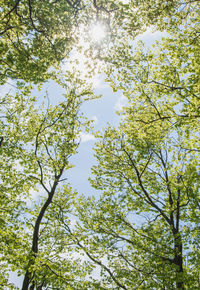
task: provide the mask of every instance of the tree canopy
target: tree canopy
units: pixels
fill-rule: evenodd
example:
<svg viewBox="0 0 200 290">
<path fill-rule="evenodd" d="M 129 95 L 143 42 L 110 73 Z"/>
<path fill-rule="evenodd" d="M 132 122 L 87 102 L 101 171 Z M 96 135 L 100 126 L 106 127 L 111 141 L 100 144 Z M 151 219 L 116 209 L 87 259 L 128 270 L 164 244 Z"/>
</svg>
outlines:
<svg viewBox="0 0 200 290">
<path fill-rule="evenodd" d="M 16 89 L 1 95 L 0 106 L 0 148 L 1 154 L 0 179 L 1 183 L 0 208 L 0 257 L 1 261 L 0 282 L 1 289 L 18 289 L 9 278 L 10 272 L 16 272 L 23 278 L 22 289 L 200 289 L 199 248 L 199 221 L 200 207 L 199 184 L 199 170 L 200 64 L 199 23 L 200 1 L 132 1 L 76 1 L 60 0 L 56 1 L 16 0 L 12 1 L 1 1 L 0 46 L 0 72 L 2 85 L 11 79 Z M 99 192 L 99 196 L 80 195 L 67 181 L 66 172 L 72 168 L 70 157 L 77 153 L 80 142 L 80 133 L 91 131 L 91 122 L 81 112 L 82 105 L 97 97 L 89 81 L 99 62 L 106 81 L 114 92 L 121 91 L 128 102 L 118 113 L 121 121 L 118 126 L 110 125 L 95 134 L 96 142 L 94 150 L 97 163 L 92 168 L 90 181 L 93 188 Z M 62 61 L 69 61 L 74 48 L 84 50 L 89 64 L 88 79 L 82 80 L 77 68 L 63 72 Z M 51 79 L 63 90 L 62 100 L 51 102 L 47 93 L 35 98 L 35 84 L 41 86 Z M 97 44 L 89 40 L 88 30 L 91 24 L 98 21 L 105 24 L 108 36 Z M 140 41 L 136 43 L 136 37 L 147 29 L 163 32 L 163 38 L 148 48 Z M 86 49 L 79 41 L 82 31 L 89 44 Z"/>
</svg>

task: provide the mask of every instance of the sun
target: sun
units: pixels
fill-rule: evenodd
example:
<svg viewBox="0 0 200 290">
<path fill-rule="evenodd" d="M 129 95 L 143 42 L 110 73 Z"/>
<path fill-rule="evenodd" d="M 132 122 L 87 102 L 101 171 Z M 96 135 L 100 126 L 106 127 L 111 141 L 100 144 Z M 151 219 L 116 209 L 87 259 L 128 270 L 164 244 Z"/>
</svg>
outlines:
<svg viewBox="0 0 200 290">
<path fill-rule="evenodd" d="M 94 23 L 96 24 L 92 24 L 90 30 L 90 36 L 92 41 L 95 42 L 99 43 L 100 42 L 105 38 L 106 34 L 106 30 L 105 26 L 101 23 Z"/>
<path fill-rule="evenodd" d="M 89 85 L 93 86 L 96 88 L 101 86 L 101 81 L 100 72 L 101 62 L 97 59 L 94 60 L 90 52 L 91 50 L 100 49 L 101 45 L 103 46 L 107 39 L 108 39 L 107 35 L 109 30 L 105 23 L 98 21 L 100 22 L 94 21 L 96 22 L 90 22 L 87 26 L 83 25 L 79 27 L 79 29 L 77 33 L 78 37 L 78 43 L 76 47 L 75 45 L 70 53 L 70 56 L 62 66 L 63 71 L 67 72 L 68 71 L 72 73 L 76 73 L 78 77 L 85 81 Z"/>
</svg>

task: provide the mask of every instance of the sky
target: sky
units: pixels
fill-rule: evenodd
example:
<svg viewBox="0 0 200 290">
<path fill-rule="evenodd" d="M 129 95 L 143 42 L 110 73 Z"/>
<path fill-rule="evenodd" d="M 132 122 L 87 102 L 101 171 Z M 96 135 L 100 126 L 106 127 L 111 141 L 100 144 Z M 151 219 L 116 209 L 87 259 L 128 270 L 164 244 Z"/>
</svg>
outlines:
<svg viewBox="0 0 200 290">
<path fill-rule="evenodd" d="M 122 109 L 123 105 L 126 105 L 126 99 L 121 92 L 113 93 L 112 89 L 103 81 L 103 75 L 93 77 L 95 78 L 90 80 L 96 83 L 95 93 L 103 96 L 99 99 L 89 101 L 82 105 L 82 110 L 88 119 L 94 119 L 94 131 L 101 130 L 109 123 L 117 126 L 120 120 L 118 114 L 117 116 L 116 111 Z M 98 195 L 99 193 L 90 186 L 88 179 L 91 174 L 91 167 L 95 164 L 95 160 L 92 149 L 95 143 L 95 139 L 93 135 L 83 133 L 81 137 L 81 142 L 77 154 L 71 157 L 71 161 L 75 166 L 66 173 L 67 181 L 71 186 L 81 194 L 88 196 L 91 195 Z M 47 90 L 51 103 L 57 102 L 63 92 L 54 82 L 51 81 L 46 84 L 40 94 L 43 94 L 45 90 Z M 158 32 L 153 33 L 149 30 L 135 39 L 144 41 L 148 48 L 151 46 L 155 40 L 161 39 L 165 34 Z M 17 277 L 16 273 L 11 273 L 10 278 L 11 282 L 15 283 L 16 286 L 21 287 L 22 277 Z M 83 62 L 83 56 L 77 54 L 75 51 L 72 57 L 79 58 L 79 62 L 80 70 L 85 70 Z M 4 93 L 9 90 L 12 86 L 12 82 L 10 87 L 10 84 L 3 88 Z"/>
</svg>

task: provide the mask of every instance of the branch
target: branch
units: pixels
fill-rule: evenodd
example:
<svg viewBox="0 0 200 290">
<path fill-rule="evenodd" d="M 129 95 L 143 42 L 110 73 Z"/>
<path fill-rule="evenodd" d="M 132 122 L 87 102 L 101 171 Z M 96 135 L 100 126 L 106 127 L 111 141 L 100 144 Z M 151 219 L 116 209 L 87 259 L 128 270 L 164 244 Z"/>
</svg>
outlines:
<svg viewBox="0 0 200 290">
<path fill-rule="evenodd" d="M 95 0 L 93 0 L 93 4 L 94 6 L 97 11 L 97 14 L 100 10 L 105 12 L 109 14 L 117 10 L 119 9 L 117 8 L 116 8 L 109 10 L 103 6 L 102 5 L 100 6 L 97 5 L 97 1 Z"/>
<path fill-rule="evenodd" d="M 64 222 L 63 218 L 62 216 L 62 221 L 64 225 L 67 229 L 72 238 L 76 243 L 84 252 L 88 257 L 88 258 L 101 267 L 106 271 L 117 285 L 121 288 L 127 290 L 126 286 L 122 285 L 117 279 L 114 275 L 111 270 L 100 261 L 93 257 L 85 248 L 80 242 L 78 238 L 73 234 L 69 226 Z"/>
<path fill-rule="evenodd" d="M 137 178 L 140 186 L 143 192 L 152 206 L 160 212 L 163 217 L 167 222 L 170 225 L 172 225 L 172 222 L 171 221 L 161 208 L 156 204 L 155 204 L 147 191 L 143 185 L 143 183 L 141 179 L 140 174 L 137 168 L 130 155 L 126 150 L 124 147 L 122 148 L 125 153 L 130 161 L 136 173 Z"/>
<path fill-rule="evenodd" d="M 41 33 L 45 33 L 45 31 L 44 30 L 40 30 L 35 26 L 32 16 L 32 9 L 31 0 L 28 1 L 29 7 L 29 16 L 33 27 L 37 32 Z"/>
<path fill-rule="evenodd" d="M 9 15 L 16 9 L 19 4 L 21 0 L 17 0 L 15 4 L 11 10 L 3 17 L 1 21 L 4 20 L 7 16 L 11 16 Z"/>
</svg>

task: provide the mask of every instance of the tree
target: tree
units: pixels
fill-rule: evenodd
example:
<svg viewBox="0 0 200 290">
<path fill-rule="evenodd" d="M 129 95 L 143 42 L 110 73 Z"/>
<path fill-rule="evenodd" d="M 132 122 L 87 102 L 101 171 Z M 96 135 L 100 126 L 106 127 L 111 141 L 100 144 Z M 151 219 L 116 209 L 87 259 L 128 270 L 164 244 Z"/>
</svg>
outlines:
<svg viewBox="0 0 200 290">
<path fill-rule="evenodd" d="M 44 262 L 45 253 L 40 253 L 41 232 L 46 234 L 46 245 L 43 241 L 42 248 L 52 249 L 49 245 L 57 243 L 59 249 L 59 243 L 56 232 L 55 237 L 49 240 L 46 230 L 44 223 L 49 223 L 46 215 L 59 188 L 60 199 L 67 195 L 72 196 L 70 186 L 65 186 L 61 191 L 61 180 L 65 170 L 69 169 L 69 157 L 77 151 L 80 129 L 89 124 L 85 121 L 83 127 L 79 118 L 79 108 L 84 94 L 91 95 L 91 89 L 86 89 L 84 82 L 77 79 L 69 72 L 66 78 L 71 82 L 63 84 L 59 75 L 61 62 L 78 42 L 80 25 L 89 25 L 92 20 L 103 11 L 108 15 L 112 12 L 108 9 L 104 9 L 94 1 L 67 1 L 63 0 L 57 1 L 2 1 L 1 6 L 0 43 L 1 65 L 1 79 L 0 84 L 5 84 L 8 79 L 12 79 L 17 90 L 16 94 L 9 93 L 1 97 L 1 143 L 0 148 L 2 156 L 1 163 L 1 223 L 1 268 L 2 287 L 13 287 L 6 278 L 10 270 L 18 271 L 19 275 L 25 274 L 23 289 L 38 287 L 43 287 L 47 285 L 62 286 L 58 282 L 59 276 L 61 281 L 65 279 L 57 274 L 56 282 L 51 279 L 52 275 L 56 277 L 56 270 L 61 267 L 61 261 L 69 259 L 59 258 L 59 252 L 57 251 L 57 269 L 55 264 L 51 269 L 49 262 Z M 63 103 L 58 104 L 54 107 L 50 106 L 42 111 L 38 108 L 38 104 L 31 95 L 33 87 L 27 83 L 41 84 L 50 79 L 52 77 L 62 88 L 70 87 Z M 34 198 L 30 195 L 37 191 L 42 191 L 41 196 L 46 191 L 46 200 L 43 196 L 40 205 L 34 203 Z M 71 265 L 71 266 L 75 274 L 75 266 Z M 28 200 L 31 204 L 31 210 L 28 205 Z M 71 277 L 71 284 L 75 283 Z M 64 273 L 70 271 L 63 269 Z M 63 284 L 69 283 L 69 279 Z"/>
<path fill-rule="evenodd" d="M 14 287 L 6 278 L 10 270 L 17 271 L 19 275 L 25 274 L 23 285 L 23 289 L 48 287 L 64 287 L 78 283 L 73 279 L 72 268 L 74 273 L 78 271 L 80 278 L 82 274 L 76 268 L 80 267 L 76 262 L 60 256 L 63 241 L 59 241 L 57 231 L 50 240 L 48 233 L 54 233 L 49 224 L 49 220 L 56 224 L 55 218 L 46 218 L 56 194 L 58 204 L 70 197 L 73 199 L 72 189 L 66 185 L 61 190 L 61 182 L 66 180 L 62 177 L 66 170 L 70 168 L 68 159 L 71 155 L 76 153 L 80 130 L 88 126 L 88 122 L 82 122 L 79 118 L 79 108 L 84 95 L 91 96 L 91 89 L 86 89 L 85 83 L 68 72 L 65 76 L 70 82 L 63 84 L 59 75 L 61 62 L 78 42 L 80 25 L 87 25 L 103 11 L 108 15 L 113 11 L 109 5 L 105 8 L 94 1 L 90 2 L 74 1 L 17 1 L 3 2 L 1 4 L 1 22 L 0 26 L 1 40 L 1 79 L 0 84 L 5 84 L 8 79 L 12 79 L 17 90 L 16 94 L 9 93 L 1 97 L 1 151 L 2 155 L 1 166 L 1 188 L 2 192 L 1 201 L 1 266 L 2 287 Z M 31 95 L 33 87 L 27 83 L 41 84 L 50 79 L 51 77 L 68 91 L 63 102 L 54 106 L 50 106 L 45 110 L 40 110 L 36 101 Z M 38 191 L 41 191 L 41 200 L 38 204 L 31 195 Z M 63 274 L 60 269 L 65 262 L 69 264 L 70 271 L 63 267 Z M 67 253 L 65 248 L 63 255 Z M 52 252 L 56 255 L 55 260 Z M 46 198 L 43 196 L 46 191 Z M 49 260 L 52 254 L 52 261 Z M 31 202 L 31 207 L 27 204 Z"/>
<path fill-rule="evenodd" d="M 100 265 L 103 256 L 107 258 L 106 264 L 102 266 L 104 273 L 108 272 L 106 283 L 108 288 L 117 285 L 124 289 L 129 289 L 142 287 L 147 288 L 171 288 L 184 289 L 184 284 L 195 289 L 199 288 L 198 277 L 199 270 L 194 271 L 194 265 L 191 258 L 198 249 L 191 235 L 196 236 L 199 228 L 198 221 L 194 222 L 199 202 L 198 193 L 199 189 L 198 180 L 198 163 L 197 159 L 198 153 L 192 153 L 176 147 L 177 143 L 173 139 L 153 144 L 134 133 L 134 128 L 128 123 L 123 122 L 119 132 L 113 128 L 108 128 L 96 148 L 98 165 L 93 168 L 93 173 L 95 177 L 92 181 L 92 186 L 104 192 L 98 202 L 91 198 L 79 204 L 79 214 L 83 225 L 84 241 L 86 250 Z M 112 272 L 113 278 L 106 268 Z"/>
<path fill-rule="evenodd" d="M 84 95 L 93 96 L 82 81 L 70 73 L 65 77 L 69 82 L 63 86 L 67 91 L 64 101 L 54 106 L 46 104 L 48 109 L 40 109 L 35 99 L 31 97 L 32 86 L 17 81 L 17 92 L 14 96 L 7 94 L 1 101 L 1 129 L 0 150 L 2 155 L 1 164 L 1 186 L 0 215 L 2 239 L 0 245 L 2 287 L 15 288 L 5 278 L 10 269 L 24 276 L 23 289 L 78 289 L 112 289 L 179 288 L 199 289 L 198 240 L 199 199 L 198 168 L 199 141 L 197 128 L 199 117 L 199 30 L 199 1 L 131 1 L 127 4 L 111 1 L 22 1 L 2 2 L 1 41 L 1 83 L 5 83 L 8 78 L 35 83 L 41 83 L 52 77 L 62 86 L 58 72 L 59 64 L 78 42 L 79 32 L 77 27 L 88 26 L 93 21 L 103 21 L 107 25 L 110 43 L 90 45 L 88 57 L 105 61 L 107 79 L 114 91 L 121 90 L 130 102 L 122 113 L 122 122 L 118 129 L 109 126 L 103 134 L 97 134 L 99 141 L 96 146 L 97 165 L 93 169 L 94 177 L 91 185 L 104 192 L 99 200 L 79 198 L 70 186 L 65 183 L 65 171 L 70 168 L 69 157 L 76 153 L 80 131 L 88 128 L 88 122 L 81 122 L 79 110 Z M 133 50 L 134 37 L 150 26 L 167 32 L 169 36 L 147 53 L 141 45 Z M 101 279 L 95 279 L 93 271 L 97 265 L 101 268 Z M 40 194 L 36 200 L 32 197 L 38 190 Z"/>
<path fill-rule="evenodd" d="M 69 260 L 61 256 L 61 243 L 56 231 L 54 236 L 47 236 L 54 231 L 50 229 L 56 222 L 53 213 L 49 214 L 48 210 L 52 205 L 55 195 L 57 203 L 66 201 L 65 210 L 68 210 L 67 199 L 70 207 L 74 194 L 69 185 L 61 186 L 65 179 L 64 173 L 72 167 L 68 159 L 75 153 L 79 143 L 79 133 L 90 124 L 81 115 L 79 110 L 82 102 L 92 96 L 92 92 L 81 82 L 71 75 L 70 83 L 68 84 L 63 102 L 53 106 L 44 103 L 44 108 L 39 109 L 35 98 L 31 97 L 26 85 L 14 96 L 6 95 L 1 104 L 2 113 L 4 117 L 1 122 L 1 129 L 3 136 L 1 147 L 2 156 L 1 163 L 1 222 L 1 252 L 2 276 L 11 271 L 17 271 L 20 275 L 25 274 L 23 289 L 38 287 L 45 285 L 59 285 L 57 278 L 53 283 L 51 276 L 60 271 L 61 261 Z M 9 283 L 4 281 L 1 286 L 11 287 Z M 53 268 L 51 268 L 51 256 L 55 259 Z M 33 197 L 39 191 L 40 200 Z M 72 266 L 75 274 L 75 266 L 72 262 Z M 64 272 L 69 271 L 65 267 Z"/>
<path fill-rule="evenodd" d="M 82 198 L 77 205 L 80 221 L 77 231 L 73 235 L 77 238 L 80 245 L 93 264 L 100 266 L 102 270 L 101 286 L 107 289 L 170 289 L 199 289 L 199 267 L 196 259 L 198 255 L 199 207 L 199 135 L 198 131 L 199 119 L 199 47 L 198 28 L 194 25 L 199 17 L 198 9 L 193 12 L 185 26 L 177 27 L 173 33 L 155 45 L 152 49 L 145 53 L 144 48 L 141 44 L 132 51 L 132 45 L 123 47 L 115 56 L 108 72 L 108 79 L 114 90 L 120 89 L 127 98 L 130 104 L 121 111 L 122 120 L 119 128 L 109 127 L 102 133 L 97 133 L 98 142 L 95 147 L 95 154 L 98 164 L 92 168 L 93 177 L 91 181 L 92 186 L 103 193 L 97 201 L 94 197 L 88 198 Z"/>
<path fill-rule="evenodd" d="M 39 181 L 48 196 L 40 209 L 36 219 L 33 232 L 32 245 L 31 249 L 32 253 L 30 257 L 24 280 L 22 289 L 28 289 L 29 283 L 33 280 L 31 288 L 34 290 L 35 278 L 32 278 L 30 267 L 35 264 L 35 259 L 39 250 L 39 235 L 41 224 L 47 209 L 51 203 L 61 180 L 65 169 L 69 168 L 69 157 L 74 153 L 77 146 L 75 140 L 78 133 L 77 122 L 77 109 L 80 102 L 76 96 L 74 96 L 74 92 L 70 92 L 70 96 L 68 98 L 66 103 L 52 109 L 50 108 L 42 117 L 37 126 L 35 124 L 36 131 L 34 132 L 35 138 L 34 151 L 35 157 L 35 161 L 38 165 L 39 175 L 35 174 L 31 177 Z M 49 186 L 46 184 L 48 180 Z M 36 276 L 34 272 L 32 276 Z"/>
</svg>

